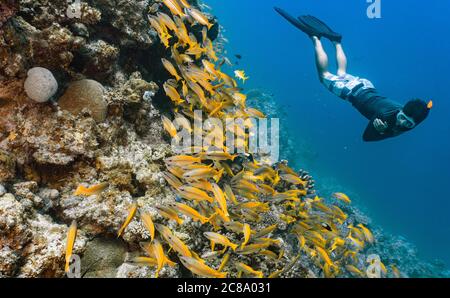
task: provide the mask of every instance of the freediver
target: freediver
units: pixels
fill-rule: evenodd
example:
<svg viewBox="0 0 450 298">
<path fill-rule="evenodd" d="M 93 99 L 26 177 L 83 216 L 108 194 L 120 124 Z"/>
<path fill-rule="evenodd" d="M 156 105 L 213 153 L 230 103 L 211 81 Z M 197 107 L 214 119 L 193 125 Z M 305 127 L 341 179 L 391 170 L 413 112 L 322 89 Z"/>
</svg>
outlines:
<svg viewBox="0 0 450 298">
<path fill-rule="evenodd" d="M 426 119 L 432 107 L 432 101 L 426 102 L 420 99 L 414 99 L 407 102 L 404 106 L 386 97 L 380 95 L 373 85 L 369 80 L 351 75 L 347 73 L 347 59 L 342 44 L 342 35 L 333 31 L 330 27 L 320 20 L 313 16 L 307 15 L 301 16 L 296 19 L 280 8 L 275 7 L 275 10 L 296 27 L 305 33 L 312 39 L 315 51 L 316 65 L 321 83 L 330 91 L 334 94 L 343 99 L 350 102 L 360 113 L 370 121 L 363 135 L 363 140 L 368 142 L 373 141 L 378 141 L 397 136 L 413 129 Z M 328 56 L 324 49 L 321 41 L 321 37 L 327 38 L 334 44 L 336 51 L 336 58 L 338 67 L 336 76 L 328 70 Z"/>
</svg>

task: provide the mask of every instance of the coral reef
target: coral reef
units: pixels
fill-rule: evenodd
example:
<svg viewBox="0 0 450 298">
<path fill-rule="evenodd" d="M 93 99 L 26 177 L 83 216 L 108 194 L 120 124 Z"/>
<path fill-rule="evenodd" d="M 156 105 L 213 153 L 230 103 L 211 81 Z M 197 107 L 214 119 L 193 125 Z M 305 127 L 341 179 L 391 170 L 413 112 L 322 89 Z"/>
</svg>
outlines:
<svg viewBox="0 0 450 298">
<path fill-rule="evenodd" d="M 69 84 L 64 94 L 59 98 L 58 103 L 59 107 L 70 112 L 75 115 L 80 114 L 85 108 L 97 122 L 102 122 L 106 119 L 107 109 L 107 104 L 104 98 L 105 94 L 105 90 L 101 84 L 93 80 L 89 80 L 85 79 L 85 80 L 76 81 Z"/>
<path fill-rule="evenodd" d="M 42 103 L 47 101 L 57 92 L 58 86 L 57 82 L 52 73 L 48 70 L 40 67 L 36 67 L 29 70 L 24 84 L 24 88 L 29 98 L 33 99 L 34 101 Z"/>
</svg>

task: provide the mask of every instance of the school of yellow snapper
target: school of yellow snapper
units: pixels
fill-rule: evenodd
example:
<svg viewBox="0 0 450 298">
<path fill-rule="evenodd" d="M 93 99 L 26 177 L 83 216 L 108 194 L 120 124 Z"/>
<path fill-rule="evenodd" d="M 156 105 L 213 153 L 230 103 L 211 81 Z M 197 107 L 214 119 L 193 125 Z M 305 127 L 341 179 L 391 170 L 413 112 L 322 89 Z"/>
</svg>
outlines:
<svg viewBox="0 0 450 298">
<path fill-rule="evenodd" d="M 307 196 L 307 181 L 302 180 L 297 173 L 283 162 L 272 165 L 253 159 L 244 159 L 238 169 L 232 165 L 238 155 L 229 153 L 224 145 L 215 143 L 216 151 L 204 149 L 201 153 L 172 156 L 165 160 L 166 170 L 162 175 L 180 199 L 172 204 L 156 207 L 161 219 L 154 220 L 149 213 L 141 212 L 137 203 L 132 204 L 128 215 L 118 233 L 120 237 L 134 217 L 138 216 L 150 235 L 150 241 L 141 246 L 145 255 L 132 259 L 133 263 L 156 268 L 156 278 L 164 266 L 184 266 L 196 276 L 207 277 L 280 277 L 291 269 L 304 255 L 321 269 L 324 277 L 339 277 L 344 273 L 357 277 L 385 277 L 388 271 L 378 258 L 382 273 L 368 270 L 359 263 L 358 254 L 375 241 L 370 230 L 362 224 L 352 225 L 346 223 L 347 215 L 336 205 L 326 204 L 322 198 Z M 200 109 L 211 117 L 226 118 L 264 117 L 263 113 L 255 109 L 246 107 L 246 96 L 240 92 L 236 81 L 220 70 L 223 63 L 216 54 L 213 43 L 208 37 L 208 31 L 212 26 L 207 16 L 184 0 L 161 0 L 168 11 L 148 16 L 149 23 L 158 34 L 162 43 L 171 53 L 171 57 L 160 61 L 173 78 L 164 83 L 163 89 L 173 105 L 173 112 L 184 129 L 192 131 L 193 110 Z M 261 217 L 274 208 L 282 210 L 280 218 L 287 226 L 289 232 L 298 240 L 298 255 L 285 263 L 284 268 L 264 273 L 261 268 L 240 261 L 239 256 L 264 256 L 275 262 L 281 261 L 284 255 L 283 240 L 277 236 L 278 223 L 261 227 Z M 178 225 L 184 225 L 184 216 L 202 224 L 204 240 L 210 242 L 212 252 L 206 256 L 198 254 L 182 241 L 166 223 L 173 220 Z M 75 194 L 88 196 L 97 194 L 109 186 L 105 183 L 88 188 L 79 186 Z M 76 223 L 73 223 L 69 231 L 66 259 L 67 270 L 76 233 Z M 177 131 L 169 118 L 163 116 L 162 121 L 165 129 L 172 138 L 177 138 Z M 187 28 L 195 24 L 203 25 L 202 37 L 199 41 Z M 337 193 L 333 196 L 344 204 L 351 204 L 350 199 L 344 193 Z M 235 71 L 235 76 L 245 82 L 247 78 L 244 71 Z M 220 266 L 213 268 L 210 258 L 220 259 Z M 236 131 L 236 135 L 247 135 L 247 131 Z M 393 275 L 399 275 L 398 269 L 392 267 Z"/>
</svg>

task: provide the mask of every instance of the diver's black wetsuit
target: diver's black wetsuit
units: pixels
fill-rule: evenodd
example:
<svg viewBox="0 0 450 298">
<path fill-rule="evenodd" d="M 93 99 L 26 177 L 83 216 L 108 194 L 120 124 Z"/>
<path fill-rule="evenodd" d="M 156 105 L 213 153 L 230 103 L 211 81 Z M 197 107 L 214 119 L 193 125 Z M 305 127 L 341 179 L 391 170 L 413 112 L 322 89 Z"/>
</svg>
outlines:
<svg viewBox="0 0 450 298">
<path fill-rule="evenodd" d="M 374 141 L 378 141 L 397 136 L 398 135 L 408 130 L 406 129 L 400 129 L 396 126 L 397 116 L 398 112 L 404 107 L 402 105 L 385 97 L 379 95 L 376 89 L 369 89 L 359 92 L 356 96 L 350 95 L 348 99 L 358 111 L 370 121 L 363 135 L 363 140 L 369 142 Z M 386 122 L 388 125 L 388 129 L 382 134 L 376 130 L 373 124 L 376 118 Z"/>
</svg>

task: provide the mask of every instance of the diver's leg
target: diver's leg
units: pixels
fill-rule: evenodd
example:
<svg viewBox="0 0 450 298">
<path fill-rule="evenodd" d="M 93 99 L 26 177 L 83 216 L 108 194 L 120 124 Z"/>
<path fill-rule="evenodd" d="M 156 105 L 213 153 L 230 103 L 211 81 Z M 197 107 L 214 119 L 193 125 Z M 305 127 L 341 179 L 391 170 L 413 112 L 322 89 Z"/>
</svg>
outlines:
<svg viewBox="0 0 450 298">
<path fill-rule="evenodd" d="M 337 71 L 337 75 L 339 76 L 343 76 L 347 74 L 347 58 L 345 54 L 344 50 L 341 43 L 337 43 L 336 41 L 335 45 L 336 51 Z"/>
<path fill-rule="evenodd" d="M 324 49 L 322 44 L 319 38 L 315 36 L 312 37 L 312 38 L 315 50 L 316 65 L 320 80 L 322 81 L 322 79 L 325 75 L 329 73 L 328 68 L 328 56 Z"/>
</svg>

